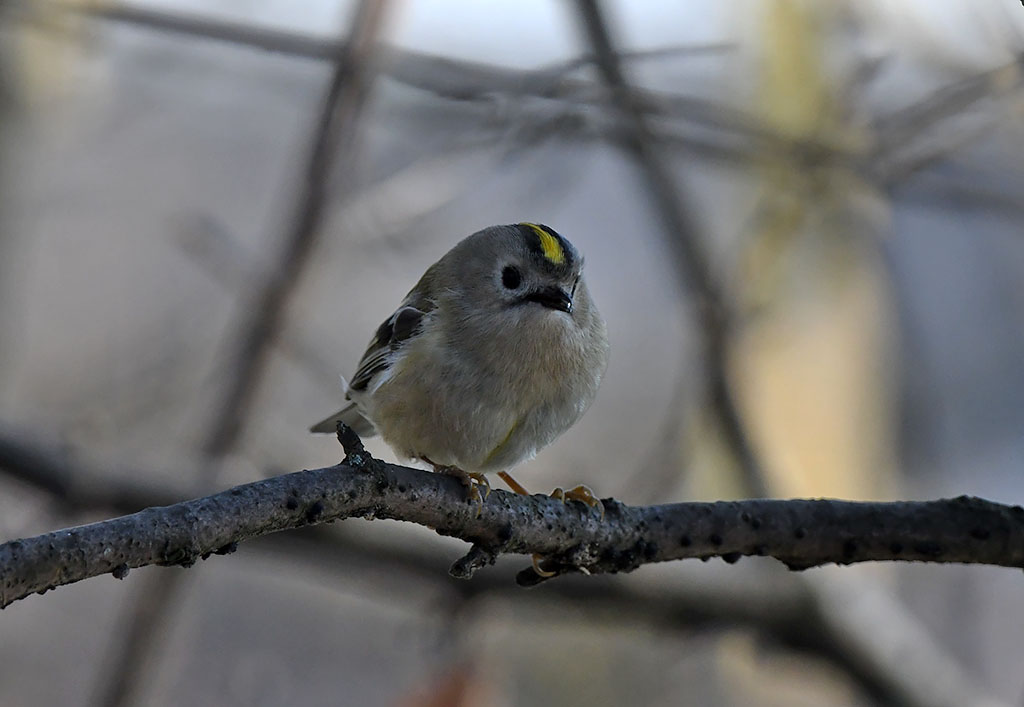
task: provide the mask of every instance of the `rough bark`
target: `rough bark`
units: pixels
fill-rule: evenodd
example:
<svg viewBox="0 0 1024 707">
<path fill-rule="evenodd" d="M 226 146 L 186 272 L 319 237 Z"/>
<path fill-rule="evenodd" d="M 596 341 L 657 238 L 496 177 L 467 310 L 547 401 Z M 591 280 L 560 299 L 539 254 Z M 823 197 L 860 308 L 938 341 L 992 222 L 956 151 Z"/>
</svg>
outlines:
<svg viewBox="0 0 1024 707">
<path fill-rule="evenodd" d="M 480 513 L 457 478 L 380 462 L 369 456 L 354 436 L 345 439 L 348 457 L 338 466 L 297 472 L 239 486 L 217 494 L 0 545 L 0 607 L 31 594 L 105 573 L 123 578 L 131 568 L 153 564 L 188 566 L 211 555 L 229 553 L 241 542 L 273 532 L 352 517 L 385 518 L 413 522 L 473 544 L 469 554 L 455 562 L 450 572 L 465 579 L 503 553 L 538 554 L 544 569 L 559 574 L 576 571 L 593 574 L 631 571 L 645 563 L 719 556 L 731 563 L 746 555 L 772 556 L 795 570 L 825 564 L 888 560 L 972 563 L 1024 568 L 1024 508 L 968 497 L 922 502 L 856 502 L 833 500 L 754 500 L 631 507 L 611 499 L 603 499 L 605 513 L 576 502 L 566 504 L 542 495 L 521 496 L 498 490 L 489 495 Z M 547 579 L 527 568 L 516 579 L 527 587 Z"/>
</svg>

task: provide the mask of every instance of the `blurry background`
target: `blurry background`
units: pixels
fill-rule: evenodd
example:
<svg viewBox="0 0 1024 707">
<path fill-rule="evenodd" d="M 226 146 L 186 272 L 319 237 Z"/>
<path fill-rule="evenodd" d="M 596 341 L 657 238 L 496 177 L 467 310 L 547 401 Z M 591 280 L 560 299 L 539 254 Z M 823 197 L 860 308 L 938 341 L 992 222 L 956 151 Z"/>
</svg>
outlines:
<svg viewBox="0 0 1024 707">
<path fill-rule="evenodd" d="M 132 3 L 0 0 L 0 535 L 7 540 L 131 511 L 274 474 L 337 462 L 338 442 L 305 431 L 344 400 L 337 375 L 350 375 L 372 332 L 426 268 L 460 238 L 486 225 L 527 220 L 551 224 L 586 253 L 589 284 L 610 328 L 613 360 L 597 402 L 582 422 L 516 474 L 533 491 L 582 482 L 631 504 L 764 495 L 926 499 L 968 492 L 1015 504 L 1024 498 L 1024 9 L 1017 0 L 626 2 L 415 0 L 387 3 L 338 0 L 136 0 Z M 417 526 L 355 520 L 264 539 L 190 569 L 136 569 L 125 582 L 101 577 L 18 602 L 0 614 L 0 705 L 623 705 L 1024 705 L 1024 576 L 1001 568 L 928 566 L 825 567 L 794 576 L 767 559 L 647 566 L 627 577 L 563 578 L 527 593 L 512 585 L 523 558 L 502 561 L 467 583 L 448 578 L 446 568 L 466 548 Z"/>
</svg>

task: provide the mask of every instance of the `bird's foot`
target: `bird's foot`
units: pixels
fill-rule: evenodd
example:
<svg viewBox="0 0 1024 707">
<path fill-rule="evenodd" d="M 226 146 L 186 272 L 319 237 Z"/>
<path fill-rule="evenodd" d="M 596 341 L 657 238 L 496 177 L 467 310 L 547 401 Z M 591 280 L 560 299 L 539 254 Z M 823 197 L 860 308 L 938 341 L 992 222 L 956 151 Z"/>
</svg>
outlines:
<svg viewBox="0 0 1024 707">
<path fill-rule="evenodd" d="M 483 473 L 477 472 L 466 472 L 457 467 L 434 464 L 430 462 L 434 467 L 435 472 L 455 477 L 461 481 L 467 491 L 467 499 L 477 502 L 477 518 L 481 515 L 485 500 L 492 490 L 489 481 Z M 485 489 L 482 495 L 480 488 Z"/>
<path fill-rule="evenodd" d="M 534 553 L 531 557 L 533 571 L 540 577 L 548 578 L 556 576 L 558 572 L 545 570 L 541 568 L 540 563 L 543 559 L 543 556 L 538 553 Z"/>
<path fill-rule="evenodd" d="M 585 485 L 580 484 L 568 490 L 564 490 L 560 487 L 556 487 L 550 494 L 551 497 L 561 500 L 565 503 L 571 500 L 580 502 L 589 506 L 600 510 L 600 516 L 603 521 L 605 513 L 604 506 L 602 502 L 593 492 L 590 488 Z"/>
<path fill-rule="evenodd" d="M 500 471 L 497 475 L 507 484 L 512 491 L 519 495 L 530 495 L 528 491 L 516 480 L 509 474 L 505 471 Z"/>
<path fill-rule="evenodd" d="M 567 491 L 558 487 L 551 492 L 550 496 L 565 503 L 571 500 L 584 503 L 592 508 L 599 508 L 603 521 L 605 511 L 603 503 L 597 497 L 589 487 L 581 484 Z M 501 471 L 497 474 L 514 492 L 520 495 L 531 495 L 521 484 L 505 471 Z M 543 559 L 542 555 L 535 553 L 531 556 L 533 569 L 538 576 L 547 578 L 555 576 L 557 572 L 542 569 L 540 563 Z"/>
<path fill-rule="evenodd" d="M 564 503 L 570 501 L 577 501 L 600 510 L 602 521 L 605 513 L 604 505 L 588 486 L 580 484 L 568 490 L 557 487 L 551 492 L 550 497 L 560 500 Z M 514 492 L 520 495 L 531 495 L 525 488 L 505 471 L 501 471 L 497 474 Z"/>
</svg>

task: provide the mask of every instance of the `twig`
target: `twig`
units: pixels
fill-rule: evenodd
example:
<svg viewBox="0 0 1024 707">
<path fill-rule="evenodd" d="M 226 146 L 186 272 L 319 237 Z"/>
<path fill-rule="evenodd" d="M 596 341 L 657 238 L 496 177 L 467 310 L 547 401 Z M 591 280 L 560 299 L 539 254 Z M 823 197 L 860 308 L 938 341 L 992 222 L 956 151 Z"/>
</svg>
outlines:
<svg viewBox="0 0 1024 707">
<path fill-rule="evenodd" d="M 257 253 L 251 252 L 219 223 L 204 216 L 198 215 L 182 227 L 182 237 L 175 241 L 193 264 L 209 277 L 211 282 L 223 288 L 234 298 L 263 279 L 269 267 Z M 337 380 L 337 364 L 318 352 L 318 348 L 306 337 L 285 323 L 275 342 L 280 353 L 288 357 L 312 376 L 320 380 Z"/>
<path fill-rule="evenodd" d="M 381 46 L 382 72 L 395 81 L 446 98 L 458 100 L 486 100 L 496 95 L 528 96 L 592 105 L 603 101 L 592 80 L 574 78 L 567 75 L 592 57 L 583 57 L 534 70 L 519 70 L 486 63 L 452 59 L 396 47 Z M 232 43 L 240 46 L 317 60 L 332 59 L 339 50 L 339 41 L 213 18 L 125 5 L 84 7 L 62 2 L 29 3 L 12 1 L 3 9 L 25 22 L 37 21 L 45 11 L 75 13 L 100 20 L 123 23 L 158 31 Z M 795 152 L 797 147 L 792 140 L 759 124 L 756 118 L 729 106 L 700 98 L 675 95 L 635 88 L 644 110 L 654 115 L 684 119 L 705 130 L 732 133 L 755 140 L 761 149 L 771 148 L 783 153 Z M 729 47 L 713 44 L 658 49 L 624 53 L 623 58 L 633 61 L 720 51 Z M 672 140 L 716 154 L 736 155 L 737 150 L 719 141 L 708 142 L 706 136 L 669 136 Z M 842 157 L 827 145 L 812 144 L 816 153 Z"/>
<path fill-rule="evenodd" d="M 190 566 L 201 558 L 232 552 L 240 542 L 278 531 L 352 517 L 385 518 L 413 522 L 477 545 L 470 561 L 462 563 L 468 577 L 479 564 L 475 555 L 491 557 L 507 553 L 542 554 L 545 568 L 559 574 L 581 571 L 591 574 L 629 572 L 646 563 L 716 555 L 732 563 L 745 555 L 772 556 L 795 570 L 825 564 L 888 560 L 970 563 L 1024 568 L 1024 509 L 969 497 L 925 502 L 853 502 L 830 500 L 756 500 L 633 507 L 605 498 L 605 518 L 578 504 L 567 505 L 544 496 L 521 496 L 497 490 L 489 496 L 480 516 L 457 479 L 372 459 L 356 440 L 346 439 L 348 458 L 338 466 L 290 474 L 243 485 L 214 495 L 0 545 L 0 607 L 35 593 L 109 572 L 123 578 L 131 568 L 154 564 Z M 543 580 L 529 568 L 518 574 L 517 583 L 528 587 Z"/>
<path fill-rule="evenodd" d="M 942 86 L 921 100 L 891 113 L 877 118 L 874 122 L 874 131 L 879 137 L 875 151 L 877 159 L 882 161 L 881 176 L 885 177 L 885 159 L 892 152 L 902 149 L 915 138 L 926 133 L 935 125 L 946 119 L 962 114 L 968 107 L 985 98 L 996 99 L 1018 91 L 1021 85 L 1024 66 L 1024 53 L 1020 53 L 1009 63 L 967 77 L 953 83 Z"/>
<path fill-rule="evenodd" d="M 676 248 L 684 279 L 691 288 L 704 340 L 704 363 L 710 378 L 709 393 L 712 412 L 717 418 L 726 443 L 739 462 L 746 483 L 751 490 L 765 492 L 765 483 L 753 445 L 741 418 L 729 384 L 726 368 L 726 356 L 733 317 L 723 290 L 715 280 L 710 260 L 704 252 L 681 196 L 681 190 L 664 158 L 662 144 L 657 140 L 636 91 L 625 80 L 598 2 L 594 0 L 577 0 L 585 30 L 598 58 L 597 64 L 611 91 L 613 101 L 624 118 L 625 145 L 640 167 L 647 183 L 647 188 L 660 212 L 672 245 Z M 919 667 L 937 655 L 938 651 L 926 650 L 927 658 L 915 669 L 913 679 L 892 670 L 884 677 L 888 685 L 899 694 L 901 704 L 934 705 L 934 690 L 923 689 L 913 683 L 924 674 L 932 676 L 936 673 Z M 843 542 L 843 551 L 855 555 L 861 541 L 851 536 Z M 810 155 L 831 156 L 830 152 L 822 152 L 811 143 L 793 143 L 794 147 L 810 148 Z M 823 605 L 829 598 L 828 592 L 817 586 L 808 586 Z M 876 644 L 869 646 L 862 641 L 858 648 L 875 658 L 878 653 Z M 832 616 L 822 613 L 822 623 L 836 629 L 839 622 Z M 904 551 L 906 547 L 902 541 L 894 538 L 890 549 Z M 882 671 L 888 664 L 875 660 L 870 669 Z M 933 547 L 927 539 L 916 546 L 921 550 Z M 951 661 L 934 661 L 935 665 L 949 666 Z M 983 536 L 985 528 L 974 528 Z M 954 699 L 946 704 L 963 704 Z"/>
<path fill-rule="evenodd" d="M 231 379 L 226 393 L 218 406 L 204 450 L 211 457 L 222 456 L 235 444 L 261 372 L 289 300 L 316 242 L 328 189 L 328 179 L 332 166 L 337 162 L 350 162 L 357 128 L 368 95 L 373 73 L 370 59 L 389 4 L 384 0 L 363 0 L 358 7 L 350 39 L 337 45 L 336 63 L 309 148 L 303 180 L 280 255 L 276 260 L 276 267 L 268 273 L 263 286 L 252 299 L 237 336 L 237 347 L 230 365 Z"/>
<path fill-rule="evenodd" d="M 439 552 L 409 547 L 402 543 L 376 543 L 362 533 L 358 542 L 339 542 L 338 533 L 328 533 L 326 528 L 307 529 L 270 535 L 251 546 L 276 553 L 283 561 L 316 563 L 338 576 L 324 579 L 334 588 L 337 582 L 364 583 L 379 592 L 383 582 L 414 602 L 429 594 L 423 587 L 450 590 L 462 612 L 476 598 L 513 597 L 518 607 L 527 602 L 551 605 L 554 617 L 587 612 L 604 625 L 652 626 L 659 631 L 678 630 L 686 633 L 735 626 L 794 651 L 810 653 L 846 672 L 876 703 L 893 707 L 1007 707 L 992 696 L 988 687 L 967 674 L 910 613 L 897 606 L 887 606 L 888 586 L 850 582 L 847 573 L 837 571 L 787 575 L 774 572 L 757 572 L 756 580 L 715 572 L 692 572 L 671 582 L 622 577 L 569 575 L 534 592 L 519 592 L 502 572 L 480 573 L 471 582 L 449 581 L 437 570 L 443 560 Z M 879 611 L 892 620 L 878 621 Z"/>
<path fill-rule="evenodd" d="M 382 46 L 380 51 L 386 73 L 396 81 L 449 98 L 470 99 L 502 93 L 549 97 L 590 92 L 594 86 L 593 82 L 570 79 L 567 75 L 591 62 L 591 57 L 579 57 L 543 68 L 524 71 L 481 62 L 451 59 L 413 50 Z M 164 11 L 127 4 L 82 7 L 70 3 L 53 1 L 42 4 L 44 8 L 143 27 L 164 32 L 206 38 L 272 52 L 318 60 L 332 59 L 339 52 L 339 41 L 264 27 L 221 20 L 211 17 Z M 719 43 L 668 47 L 625 53 L 624 58 L 634 61 L 716 53 L 731 49 L 730 45 Z M 30 16 L 35 8 L 20 8 L 21 14 Z"/>
<path fill-rule="evenodd" d="M 125 618 L 104 662 L 104 669 L 100 673 L 95 694 L 91 703 L 111 707 L 128 704 L 136 704 L 137 691 L 156 659 L 151 648 L 157 640 L 164 640 L 167 634 L 166 627 L 173 622 L 173 614 L 167 610 L 180 595 L 181 581 L 166 576 L 160 581 L 151 581 L 136 587 L 129 605 L 122 608 Z M 112 570 L 113 577 L 124 578 L 127 574 L 127 568 Z"/>
<path fill-rule="evenodd" d="M 290 297 L 299 282 L 309 256 L 315 246 L 328 193 L 331 170 L 336 161 L 351 162 L 358 124 L 377 68 L 371 60 L 389 3 L 385 0 L 363 0 L 357 5 L 347 41 L 332 43 L 333 70 L 310 139 L 303 174 L 283 242 L 258 290 L 247 300 L 236 331 L 229 343 L 233 348 L 225 366 L 228 372 L 226 388 L 215 408 L 202 449 L 207 462 L 197 476 L 203 487 L 212 483 L 219 467 L 217 462 L 234 448 L 245 424 L 273 344 L 280 329 Z M 160 589 L 151 589 L 136 597 L 136 608 L 107 678 L 102 684 L 95 703 L 114 706 L 128 703 L 142 676 L 142 667 L 156 634 L 153 627 L 159 623 L 176 593 L 177 580 L 168 578 Z"/>
<path fill-rule="evenodd" d="M 16 431 L 0 423 L 0 470 L 13 478 L 47 492 L 64 505 L 77 510 L 105 509 L 125 513 L 133 512 L 148 506 L 170 504 L 181 498 L 180 487 L 177 491 L 142 480 L 156 477 L 157 473 L 139 473 L 136 469 L 103 473 L 74 458 L 67 448 L 44 444 L 41 440 L 32 439 L 23 431 Z"/>
<path fill-rule="evenodd" d="M 652 133 L 640 101 L 624 77 L 603 17 L 596 0 L 579 0 L 578 5 L 584 28 L 597 58 L 597 65 L 611 92 L 611 100 L 623 117 L 624 144 L 641 169 L 648 191 L 661 218 L 668 242 L 675 251 L 685 284 L 691 291 L 689 301 L 694 304 L 703 339 L 703 364 L 709 377 L 708 390 L 709 403 L 729 447 L 735 454 L 747 488 L 755 495 L 768 496 L 764 478 L 729 384 L 726 368 L 728 339 L 732 325 L 726 297 L 714 278 L 710 262 L 684 200 L 683 192 L 665 161 L 662 148 Z"/>
<path fill-rule="evenodd" d="M 872 121 L 878 144 L 865 155 L 857 155 L 812 138 L 796 140 L 776 132 L 741 110 L 701 98 L 674 95 L 633 87 L 640 109 L 651 116 L 682 118 L 702 130 L 725 134 L 713 140 L 701 132 L 681 135 L 663 126 L 651 127 L 660 140 L 685 146 L 693 153 L 728 159 L 748 159 L 759 152 L 800 163 L 823 159 L 842 164 L 872 180 L 890 184 L 904 178 L 918 160 L 902 153 L 909 147 L 914 149 L 926 128 L 957 114 L 984 97 L 1004 95 L 1015 87 L 1011 70 L 1024 60 L 1019 57 L 1014 62 L 943 87 L 930 96 Z M 497 94 L 535 96 L 591 104 L 599 101 L 591 82 L 566 75 L 591 57 L 583 57 L 542 69 L 523 71 L 489 64 L 444 58 L 395 47 L 381 49 L 385 73 L 396 81 L 445 97 L 463 100 L 483 99 Z M 40 24 L 45 12 L 65 12 L 167 32 L 227 42 L 256 49 L 317 60 L 331 59 L 337 53 L 339 41 L 206 17 L 126 5 L 82 7 L 62 2 L 29 3 L 10 0 L 0 10 L 22 21 Z M 728 45 L 712 44 L 618 53 L 620 58 L 632 61 L 715 52 L 729 49 Z M 730 143 L 736 136 L 753 141 L 745 147 Z"/>
</svg>

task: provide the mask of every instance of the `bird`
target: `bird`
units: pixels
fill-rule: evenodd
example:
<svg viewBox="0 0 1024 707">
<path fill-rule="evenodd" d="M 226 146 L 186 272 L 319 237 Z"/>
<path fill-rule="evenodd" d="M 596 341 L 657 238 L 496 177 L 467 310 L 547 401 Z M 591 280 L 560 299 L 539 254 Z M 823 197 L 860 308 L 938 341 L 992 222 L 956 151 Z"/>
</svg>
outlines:
<svg viewBox="0 0 1024 707">
<path fill-rule="evenodd" d="M 584 258 L 568 240 L 546 224 L 520 223 L 487 227 L 463 239 L 430 266 L 394 312 L 378 327 L 346 388 L 347 406 L 309 428 L 314 433 L 334 433 L 340 420 L 362 437 L 377 434 L 401 457 L 425 461 L 436 471 L 458 477 L 481 510 L 490 486 L 485 474 L 496 471 L 516 493 L 528 493 L 507 471 L 529 459 L 576 423 L 594 400 L 607 367 L 610 349 L 606 325 L 589 293 L 583 274 Z M 601 506 L 591 490 L 583 484 L 569 490 L 555 489 L 553 497 Z"/>
</svg>

